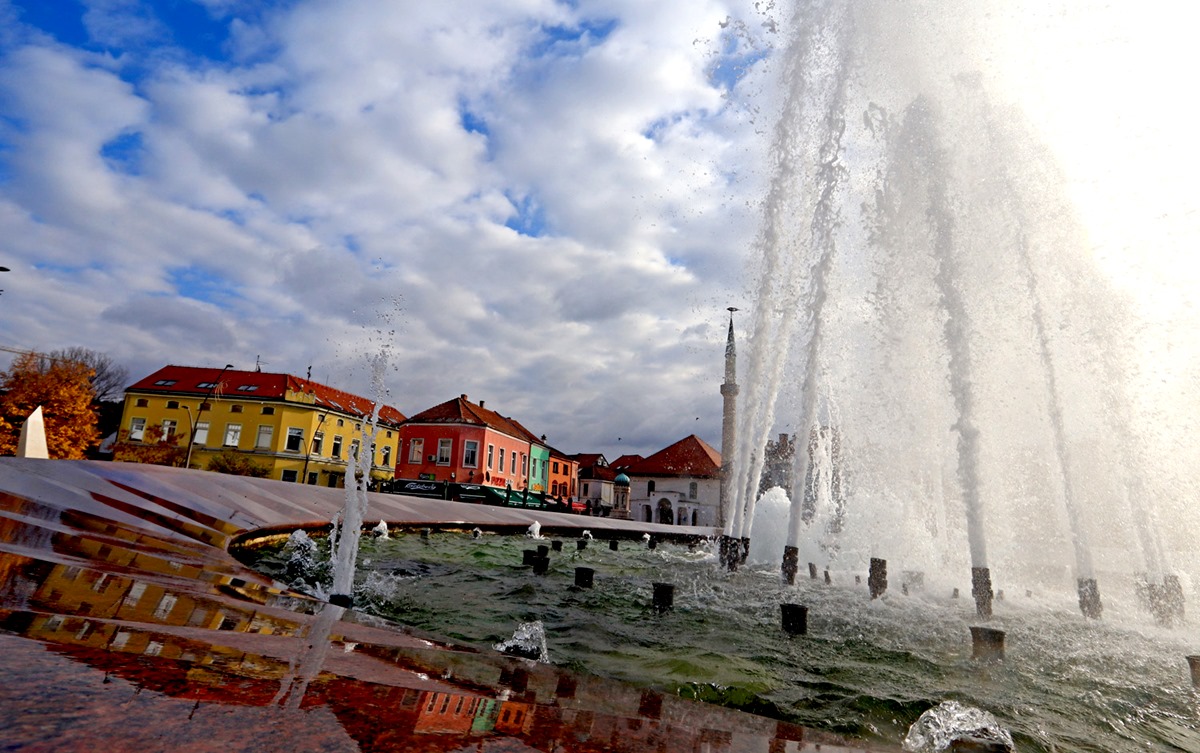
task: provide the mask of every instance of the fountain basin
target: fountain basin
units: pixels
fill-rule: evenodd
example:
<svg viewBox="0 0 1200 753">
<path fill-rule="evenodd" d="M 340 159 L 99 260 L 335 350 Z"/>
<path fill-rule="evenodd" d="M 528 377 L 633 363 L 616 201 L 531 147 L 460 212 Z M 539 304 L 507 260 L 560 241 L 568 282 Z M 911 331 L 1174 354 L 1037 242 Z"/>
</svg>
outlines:
<svg viewBox="0 0 1200 753">
<path fill-rule="evenodd" d="M 657 750 L 663 747 L 719 750 L 815 750 L 818 744 L 848 751 L 887 750 L 818 731 L 482 650 L 306 597 L 242 565 L 226 551 L 232 541 L 249 533 L 324 526 L 342 506 L 342 491 L 194 471 L 128 464 L 5 458 L 0 462 L 0 706 L 6 710 L 5 744 L 10 750 L 90 747 L 252 750 L 452 750 L 481 745 L 526 750 Z M 372 494 L 370 516 L 421 527 L 529 526 L 532 517 L 521 511 Z M 585 521 L 598 538 L 635 529 L 619 521 L 591 518 Z M 661 537 L 704 534 L 702 530 L 640 524 L 635 528 Z M 570 529 L 570 515 L 537 514 L 544 527 Z"/>
</svg>

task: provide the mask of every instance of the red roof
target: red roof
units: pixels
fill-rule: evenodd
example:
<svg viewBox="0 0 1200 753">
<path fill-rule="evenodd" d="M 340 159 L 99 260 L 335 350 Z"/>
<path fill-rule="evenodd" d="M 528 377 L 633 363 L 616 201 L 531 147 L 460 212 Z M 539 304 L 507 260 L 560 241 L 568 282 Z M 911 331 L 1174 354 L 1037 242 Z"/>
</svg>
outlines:
<svg viewBox="0 0 1200 753">
<path fill-rule="evenodd" d="M 285 400 L 289 392 L 311 394 L 317 406 L 364 418 L 369 417 L 374 407 L 372 400 L 309 380 L 287 374 L 212 368 L 168 365 L 130 386 L 127 391 L 185 395 L 203 397 L 211 393 L 214 397 L 228 399 Z M 406 419 L 404 415 L 392 406 L 382 405 L 378 416 L 384 424 L 397 425 Z"/>
<path fill-rule="evenodd" d="M 622 470 L 631 466 L 643 460 L 643 456 L 635 454 L 627 454 L 619 457 L 609 465 L 615 469 Z"/>
<path fill-rule="evenodd" d="M 578 453 L 572 456 L 579 464 L 582 467 L 603 466 L 607 467 L 607 460 L 602 453 Z"/>
<path fill-rule="evenodd" d="M 629 474 L 643 476 L 665 476 L 710 478 L 719 476 L 722 463 L 721 454 L 697 436 L 693 434 L 646 458 L 630 465 L 626 470 Z"/>
<path fill-rule="evenodd" d="M 540 440 L 516 421 L 505 417 L 480 405 L 469 402 L 467 395 L 463 394 L 456 398 L 447 401 L 420 412 L 407 419 L 408 424 L 434 423 L 453 424 L 464 424 L 487 427 L 516 438 L 540 444 Z"/>
<path fill-rule="evenodd" d="M 614 481 L 619 472 L 608 466 L 590 465 L 592 466 L 581 467 L 579 473 L 580 480 L 592 479 L 606 481 Z"/>
</svg>

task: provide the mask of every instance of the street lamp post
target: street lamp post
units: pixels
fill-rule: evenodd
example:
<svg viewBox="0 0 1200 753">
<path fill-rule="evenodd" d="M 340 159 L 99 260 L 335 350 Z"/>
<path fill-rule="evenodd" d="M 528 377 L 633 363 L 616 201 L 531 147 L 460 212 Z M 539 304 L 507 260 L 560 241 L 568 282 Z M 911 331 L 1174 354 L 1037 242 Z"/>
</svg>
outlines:
<svg viewBox="0 0 1200 753">
<path fill-rule="evenodd" d="M 301 483 L 307 483 L 307 473 L 313 445 L 316 442 L 316 433 L 322 433 L 323 423 L 331 409 L 327 409 L 324 414 L 321 414 L 318 418 L 318 425 L 306 447 L 306 454 L 301 477 L 298 481 Z"/>
<path fill-rule="evenodd" d="M 194 443 L 194 434 L 189 434 L 188 443 L 188 450 L 187 459 L 185 462 L 185 468 L 190 465 L 190 454 L 191 448 Z M 189 405 L 182 405 L 189 417 L 189 426 L 193 427 L 196 425 Z"/>
<path fill-rule="evenodd" d="M 193 418 L 189 409 L 189 419 L 191 423 L 190 431 L 188 441 L 188 448 L 185 463 L 185 468 L 190 468 L 190 463 L 198 418 L 205 405 L 211 397 L 214 391 L 220 383 L 221 378 L 227 369 L 233 368 L 232 364 L 226 364 L 220 371 L 216 379 L 211 384 L 197 411 L 195 418 Z"/>
</svg>

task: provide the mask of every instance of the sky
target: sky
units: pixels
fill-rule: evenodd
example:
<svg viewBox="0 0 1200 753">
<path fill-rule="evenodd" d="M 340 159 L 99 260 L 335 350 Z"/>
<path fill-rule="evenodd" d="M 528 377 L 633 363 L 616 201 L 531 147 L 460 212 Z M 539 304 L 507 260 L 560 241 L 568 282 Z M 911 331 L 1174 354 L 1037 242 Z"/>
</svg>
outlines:
<svg viewBox="0 0 1200 753">
<path fill-rule="evenodd" d="M 564 452 L 651 453 L 693 432 L 718 447 L 727 306 L 745 306 L 744 266 L 752 244 L 763 182 L 762 90 L 774 37 L 765 3 L 713 0 L 379 2 L 375 0 L 0 0 L 0 264 L 11 269 L 0 278 L 0 348 L 46 350 L 81 346 L 105 352 L 138 379 L 169 363 L 293 373 L 370 395 L 369 354 L 388 351 L 387 401 L 409 415 L 461 394 L 517 419 Z"/>
<path fill-rule="evenodd" d="M 52 0 L 0 0 L 0 267 L 0 348 L 46 350 L 80 346 L 107 353 L 137 380 L 168 363 L 285 372 L 370 395 L 369 356 L 387 351 L 386 401 L 410 415 L 461 394 L 520 421 L 564 452 L 651 453 L 693 432 L 719 448 L 726 307 L 739 306 L 739 336 L 749 327 L 756 253 L 780 89 L 776 69 L 792 12 L 785 0 Z M 1200 11 L 1169 0 L 979 0 L 912 0 L 912 23 L 936 35 L 951 19 L 980 25 L 972 38 L 996 99 L 1019 108 L 1064 172 L 1069 198 L 1088 230 L 1097 267 L 1136 304 L 1147 385 L 1180 403 L 1181 422 L 1196 413 L 1200 216 L 1193 182 L 1200 169 L 1190 51 Z M 880 29 L 872 43 L 899 44 L 895 30 Z"/>
</svg>

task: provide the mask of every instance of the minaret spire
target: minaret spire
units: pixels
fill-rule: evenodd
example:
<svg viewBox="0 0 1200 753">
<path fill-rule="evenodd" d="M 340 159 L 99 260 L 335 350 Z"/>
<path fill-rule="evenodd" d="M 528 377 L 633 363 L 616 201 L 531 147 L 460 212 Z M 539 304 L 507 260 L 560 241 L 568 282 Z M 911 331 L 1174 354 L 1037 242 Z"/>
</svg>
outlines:
<svg viewBox="0 0 1200 753">
<path fill-rule="evenodd" d="M 736 397 L 739 390 L 736 380 L 736 350 L 733 320 L 733 313 L 739 309 L 729 306 L 730 317 L 725 355 L 725 377 L 720 389 L 723 401 L 722 439 L 721 443 L 722 461 L 721 469 L 718 526 L 725 529 L 732 520 L 732 506 L 735 497 L 733 490 L 735 480 L 734 465 L 734 457 L 736 450 Z"/>
</svg>

